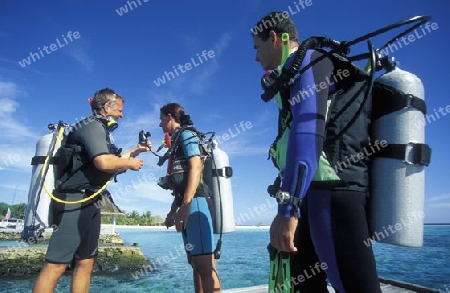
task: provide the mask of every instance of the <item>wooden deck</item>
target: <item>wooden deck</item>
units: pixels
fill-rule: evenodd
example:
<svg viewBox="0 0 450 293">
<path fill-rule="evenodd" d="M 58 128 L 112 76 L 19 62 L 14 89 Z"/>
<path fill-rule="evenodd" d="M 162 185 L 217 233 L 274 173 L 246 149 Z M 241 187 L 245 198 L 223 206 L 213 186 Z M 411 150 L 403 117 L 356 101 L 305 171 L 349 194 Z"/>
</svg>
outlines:
<svg viewBox="0 0 450 293">
<path fill-rule="evenodd" d="M 419 293 L 445 293 L 441 290 L 428 288 L 412 284 L 388 279 L 380 278 L 381 284 L 381 288 L 383 293 L 410 293 L 414 292 Z M 268 293 L 268 285 L 258 285 L 260 286 L 255 286 L 243 288 L 239 288 L 224 290 L 221 292 L 228 293 Z M 335 292 L 333 288 L 330 285 L 327 290 L 331 293 Z"/>
</svg>

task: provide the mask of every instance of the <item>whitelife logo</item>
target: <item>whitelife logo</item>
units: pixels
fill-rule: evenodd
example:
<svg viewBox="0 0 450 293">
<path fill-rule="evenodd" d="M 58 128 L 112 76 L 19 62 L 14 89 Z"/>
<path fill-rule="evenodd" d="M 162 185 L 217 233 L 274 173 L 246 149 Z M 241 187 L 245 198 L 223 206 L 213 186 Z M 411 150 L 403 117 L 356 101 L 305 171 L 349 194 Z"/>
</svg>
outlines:
<svg viewBox="0 0 450 293">
<path fill-rule="evenodd" d="M 68 39 L 70 40 L 70 43 L 77 39 L 81 38 L 80 32 L 76 31 L 72 33 L 72 31 L 68 31 L 66 35 L 62 35 L 63 39 L 62 43 L 59 38 L 56 39 L 56 43 L 57 44 L 53 43 L 49 46 L 43 46 L 43 48 L 38 47 L 38 49 L 39 53 L 36 53 L 30 52 L 28 57 L 18 62 L 21 67 L 24 68 L 28 65 L 31 65 L 31 61 L 35 62 L 40 59 L 45 57 L 47 55 L 44 55 L 43 51 L 48 55 L 49 55 L 53 52 L 69 44 Z"/>
<path fill-rule="evenodd" d="M 210 51 L 203 50 L 203 51 L 200 56 L 197 52 L 197 58 L 191 57 L 190 62 L 185 63 L 184 65 L 180 64 L 177 67 L 173 66 L 171 67 L 175 70 L 173 71 L 165 71 L 163 76 L 157 78 L 157 80 L 153 80 L 154 84 L 158 87 L 175 78 L 181 74 L 177 71 L 179 70 L 182 74 L 190 70 L 194 67 L 200 66 L 202 64 L 210 59 L 214 58 L 216 53 L 212 50 L 208 50 Z M 199 60 L 197 64 L 196 59 Z"/>
<path fill-rule="evenodd" d="M 287 6 L 289 11 L 285 11 L 280 13 L 275 14 L 276 19 L 275 20 L 272 16 L 270 20 L 266 20 L 262 21 L 259 26 L 256 26 L 251 29 L 250 29 L 253 34 L 256 35 L 261 32 L 265 29 L 267 29 L 276 25 L 277 21 L 280 22 L 284 19 L 285 19 L 289 18 L 290 14 L 292 16 L 309 7 L 313 4 L 312 0 L 308 0 L 304 1 L 303 0 L 299 0 L 294 2 L 295 9 L 292 9 L 291 5 Z"/>
<path fill-rule="evenodd" d="M 136 8 L 140 7 L 142 5 L 141 0 L 138 0 L 137 1 L 138 4 L 139 2 L 139 6 L 136 4 L 136 1 L 127 1 L 127 4 L 123 6 L 118 9 L 116 9 L 116 13 L 120 16 L 121 16 Z M 150 0 L 142 0 L 145 4 L 147 2 Z"/>
</svg>

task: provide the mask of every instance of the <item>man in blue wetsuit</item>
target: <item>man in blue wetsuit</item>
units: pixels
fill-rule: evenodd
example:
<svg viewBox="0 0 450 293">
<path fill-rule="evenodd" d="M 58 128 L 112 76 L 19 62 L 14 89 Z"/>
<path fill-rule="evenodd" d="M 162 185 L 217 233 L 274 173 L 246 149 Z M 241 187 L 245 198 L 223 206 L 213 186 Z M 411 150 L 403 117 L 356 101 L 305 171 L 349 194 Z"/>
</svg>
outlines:
<svg viewBox="0 0 450 293">
<path fill-rule="evenodd" d="M 171 140 L 171 153 L 168 163 L 168 175 L 164 178 L 167 182 L 159 185 L 164 188 L 172 190 L 175 198 L 165 222 L 167 227 L 174 225 L 177 231 L 182 233 L 185 247 L 189 262 L 193 269 L 193 273 L 195 292 L 220 292 L 220 282 L 215 263 L 213 230 L 211 213 L 209 207 L 209 202 L 211 198 L 211 193 L 207 184 L 203 181 L 204 153 L 189 116 L 185 114 L 183 107 L 176 103 L 169 103 L 160 108 L 160 126 L 164 133 L 170 134 Z"/>
<path fill-rule="evenodd" d="M 318 189 L 313 185 L 325 139 L 325 126 L 328 96 L 334 89 L 334 84 L 326 81 L 331 80 L 335 69 L 332 61 L 327 57 L 305 71 L 290 87 L 289 91 L 281 93 L 277 100 L 279 108 L 279 134 L 271 148 L 272 160 L 280 172 L 281 182 L 276 196 L 294 197 L 293 204 L 279 204 L 278 213 L 271 224 L 270 233 L 270 243 L 276 250 L 292 253 L 292 278 L 287 283 L 304 293 L 311 292 L 316 293 L 327 292 L 327 279 L 337 292 L 381 292 L 377 275 L 375 261 L 372 250 L 364 244 L 364 240 L 370 237 L 366 217 L 366 202 L 368 198 L 368 167 L 362 163 L 355 164 L 355 169 L 348 170 L 350 180 L 342 187 L 330 189 Z M 298 30 L 286 12 L 271 12 L 260 20 L 251 32 L 256 53 L 256 61 L 260 63 L 264 71 L 277 69 L 282 62 L 283 48 L 281 37 L 283 33 L 289 34 L 290 55 L 284 66 L 289 67 L 299 46 Z M 308 50 L 302 64 L 302 68 L 322 54 L 315 50 Z M 361 148 L 367 138 L 363 137 L 360 144 L 353 143 Z M 357 154 L 362 149 L 353 149 Z M 342 152 L 342 162 L 346 154 Z"/>
</svg>

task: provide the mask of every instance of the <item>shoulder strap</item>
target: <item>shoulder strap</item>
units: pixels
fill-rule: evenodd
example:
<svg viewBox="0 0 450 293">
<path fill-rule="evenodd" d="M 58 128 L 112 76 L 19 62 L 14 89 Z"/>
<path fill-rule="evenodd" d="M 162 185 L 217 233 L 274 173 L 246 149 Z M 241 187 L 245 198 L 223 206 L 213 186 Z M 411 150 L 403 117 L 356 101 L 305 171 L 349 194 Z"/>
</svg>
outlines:
<svg viewBox="0 0 450 293">
<path fill-rule="evenodd" d="M 204 146 L 203 142 L 205 134 L 200 132 L 194 127 L 191 125 L 187 125 L 189 126 L 182 126 L 175 134 L 172 140 L 172 145 L 166 152 L 163 156 L 161 156 L 157 164 L 158 166 L 162 166 L 169 157 L 173 158 L 176 154 L 177 150 L 180 145 L 181 141 L 181 137 L 180 137 L 182 132 L 188 130 L 193 132 L 194 134 L 199 140 L 201 146 L 201 150 L 205 153 L 207 153 L 206 147 Z"/>
<path fill-rule="evenodd" d="M 375 82 L 373 89 L 377 96 L 378 102 L 374 104 L 372 111 L 372 119 L 375 120 L 383 116 L 402 109 L 406 107 L 413 107 L 420 111 L 425 115 L 426 115 L 427 110 L 425 101 L 413 95 L 404 93 L 390 86 Z"/>
<path fill-rule="evenodd" d="M 303 42 L 299 47 L 293 58 L 294 58 L 289 68 L 283 68 L 283 70 L 280 79 L 285 81 L 285 86 L 277 88 L 279 91 L 281 102 L 281 108 L 279 112 L 278 125 L 278 134 L 275 140 L 276 141 L 281 138 L 285 130 L 289 127 L 292 120 L 292 116 L 289 102 L 290 96 L 290 87 L 304 72 L 315 64 L 327 57 L 329 55 L 327 50 L 322 49 L 327 46 L 335 45 L 331 39 L 324 37 L 311 37 Z M 301 66 L 306 56 L 307 51 L 312 49 L 321 52 L 323 55 L 311 62 L 302 69 Z M 262 97 L 264 101 L 268 98 L 268 94 L 272 93 L 266 88 L 266 99 Z"/>
<path fill-rule="evenodd" d="M 59 151 L 61 155 L 57 158 L 61 161 L 57 164 L 66 164 L 66 166 L 60 166 L 65 169 L 58 171 L 57 178 L 55 178 L 55 189 L 61 189 L 61 187 L 73 177 L 76 173 L 85 169 L 88 167 L 93 165 L 92 161 L 83 162 L 81 153 L 82 154 L 85 148 L 73 139 L 73 132 L 69 132 L 68 136 L 61 146 Z"/>
<path fill-rule="evenodd" d="M 205 134 L 197 130 L 195 127 L 191 126 L 183 126 L 177 133 L 174 139 L 174 143 L 173 143 L 172 147 L 174 150 L 172 153 L 175 155 L 177 149 L 181 143 L 181 133 L 185 131 L 189 131 L 193 133 L 193 136 L 190 137 L 185 140 L 195 137 L 199 140 L 200 151 L 204 153 L 202 154 L 207 156 L 208 152 L 204 142 L 205 138 Z"/>
<path fill-rule="evenodd" d="M 353 125 L 365 107 L 371 96 L 371 91 L 374 80 L 374 70 L 370 76 L 357 66 L 352 63 L 345 55 L 345 53 L 337 53 L 323 49 L 333 41 L 325 37 L 321 38 L 314 37 L 307 40 L 299 49 L 294 58 L 293 64 L 289 69 L 290 74 L 295 76 L 295 79 L 291 79 L 289 83 L 291 84 L 304 73 L 307 69 L 327 57 L 333 62 L 334 68 L 334 72 L 337 70 L 347 70 L 350 75 L 335 82 L 336 88 L 328 97 L 329 101 L 326 118 L 326 123 L 333 123 L 348 110 L 355 111 L 354 107 L 350 107 L 357 99 L 360 105 L 356 110 L 349 123 L 341 128 L 332 138 L 327 138 L 324 146 L 332 144 L 342 137 L 347 130 Z M 276 140 L 280 138 L 287 127 L 289 127 L 292 117 L 290 113 L 290 105 L 288 101 L 290 95 L 289 88 L 282 88 L 281 96 L 282 106 L 279 116 L 279 121 L 278 134 Z M 300 67 L 306 55 L 306 51 L 310 49 L 314 49 L 324 54 L 312 61 L 307 65 L 300 69 Z M 341 94 L 345 94 L 349 95 L 348 100 L 345 104 L 341 103 L 340 108 L 331 115 L 329 112 L 333 107 L 335 101 Z M 293 69 L 297 70 L 297 74 L 294 74 Z M 364 95 L 363 99 L 359 100 L 361 95 Z"/>
</svg>

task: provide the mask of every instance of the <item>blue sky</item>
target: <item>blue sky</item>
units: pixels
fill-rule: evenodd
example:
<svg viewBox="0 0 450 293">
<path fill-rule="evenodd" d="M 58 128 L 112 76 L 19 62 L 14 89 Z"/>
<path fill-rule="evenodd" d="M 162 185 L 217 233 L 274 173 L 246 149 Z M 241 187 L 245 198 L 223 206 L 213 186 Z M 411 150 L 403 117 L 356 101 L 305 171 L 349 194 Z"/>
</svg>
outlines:
<svg viewBox="0 0 450 293">
<path fill-rule="evenodd" d="M 0 1 L 0 200 L 10 204 L 26 202 L 31 178 L 30 158 L 34 155 L 36 140 L 49 132 L 46 125 L 62 120 L 71 124 L 90 114 L 87 100 L 98 88 L 111 87 L 125 98 L 124 117 L 114 135 L 116 144 L 127 150 L 136 145 L 139 130 L 151 131 L 153 145 L 158 146 L 164 137 L 159 127 L 159 107 L 168 102 L 180 102 L 201 131 L 214 131 L 220 136 L 233 133 L 227 140 L 222 140 L 220 147 L 228 153 L 235 174 L 232 180 L 235 218 L 248 216 L 242 224 L 269 223 L 277 211 L 266 192 L 267 185 L 272 183 L 276 172 L 267 156 L 268 147 L 276 135 L 276 104 L 261 102 L 260 78 L 263 72 L 255 57 L 250 31 L 260 17 L 273 10 L 287 10 L 298 26 L 301 40 L 316 35 L 325 35 L 338 40 L 351 40 L 383 26 L 418 15 L 431 14 L 438 28 L 390 54 L 400 62 L 400 67 L 419 76 L 425 85 L 425 96 L 430 114 L 450 106 L 446 88 L 448 81 L 448 53 L 444 43 L 449 34 L 449 4 L 444 1 L 326 1 L 312 0 L 301 5 L 299 1 L 164 1 L 124 0 L 98 1 L 19 1 Z M 447 169 L 450 164 L 448 153 L 450 115 L 442 116 L 426 125 L 426 141 L 433 148 L 432 163 L 426 170 L 425 222 L 450 222 L 450 182 Z M 164 175 L 165 168 L 156 166 L 157 158 L 149 153 L 141 154 L 146 164 L 140 173 L 130 171 L 119 177 L 119 182 L 109 188 L 119 206 L 128 212 L 134 210 L 141 212 L 149 210 L 155 215 L 166 215 L 172 198 L 170 194 L 157 186 L 154 179 Z M 394 36 L 393 32 L 371 39 L 378 48 Z M 354 53 L 364 51 L 367 45 L 363 44 L 352 49 Z M 247 126 L 237 133 L 240 123 Z M 261 204 L 266 206 L 264 213 Z"/>
</svg>

